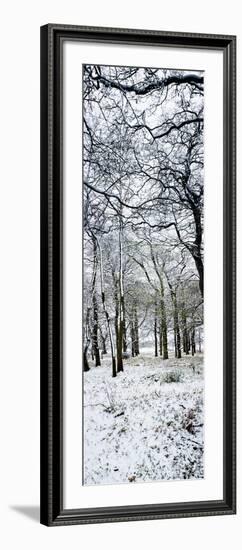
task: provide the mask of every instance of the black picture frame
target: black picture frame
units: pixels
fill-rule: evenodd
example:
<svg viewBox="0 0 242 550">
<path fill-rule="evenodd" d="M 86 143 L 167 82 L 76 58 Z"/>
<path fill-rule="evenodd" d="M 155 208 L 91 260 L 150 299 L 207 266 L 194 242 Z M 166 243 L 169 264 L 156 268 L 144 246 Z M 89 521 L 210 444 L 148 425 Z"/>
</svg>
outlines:
<svg viewBox="0 0 242 550">
<path fill-rule="evenodd" d="M 236 377 L 236 283 L 235 279 L 236 245 L 236 73 L 236 36 L 230 36 L 91 27 L 49 24 L 41 27 L 41 492 L 41 523 L 48 526 L 185 517 L 230 514 L 236 513 L 236 397 L 235 393 Z M 223 500 L 210 501 L 131 505 L 114 507 L 74 509 L 63 510 L 63 409 L 62 308 L 62 248 L 63 242 L 62 209 L 62 48 L 64 40 L 127 44 L 176 47 L 181 49 L 190 47 L 208 50 L 219 50 L 223 52 L 223 99 L 224 121 L 223 167 L 224 179 L 223 187 L 224 209 L 223 215 L 224 271 L 223 306 L 224 335 L 223 352 L 223 393 L 224 400 L 223 435 Z"/>
</svg>

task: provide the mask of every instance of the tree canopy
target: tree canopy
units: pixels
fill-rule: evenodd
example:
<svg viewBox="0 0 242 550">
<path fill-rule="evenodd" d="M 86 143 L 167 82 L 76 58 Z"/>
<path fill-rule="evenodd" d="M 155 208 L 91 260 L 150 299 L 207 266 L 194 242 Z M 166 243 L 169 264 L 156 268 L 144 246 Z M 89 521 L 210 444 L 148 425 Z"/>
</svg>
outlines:
<svg viewBox="0 0 242 550">
<path fill-rule="evenodd" d="M 177 70 L 108 66 L 85 65 L 83 69 L 83 132 L 84 234 L 84 341 L 84 370 L 88 370 L 88 352 L 94 356 L 96 365 L 101 364 L 101 353 L 112 352 L 112 376 L 123 369 L 123 359 L 126 353 L 139 354 L 140 345 L 152 340 L 155 354 L 160 353 L 167 360 L 171 346 L 179 359 L 182 353 L 195 353 L 202 340 L 203 308 L 203 123 L 203 73 Z"/>
</svg>

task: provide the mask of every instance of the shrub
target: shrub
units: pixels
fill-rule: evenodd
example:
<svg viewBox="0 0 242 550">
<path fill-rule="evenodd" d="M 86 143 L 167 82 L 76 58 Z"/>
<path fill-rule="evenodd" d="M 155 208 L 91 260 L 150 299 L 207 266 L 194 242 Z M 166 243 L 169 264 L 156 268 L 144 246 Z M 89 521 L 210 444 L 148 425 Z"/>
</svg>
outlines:
<svg viewBox="0 0 242 550">
<path fill-rule="evenodd" d="M 163 382 L 168 383 L 181 382 L 182 380 L 182 375 L 180 371 L 176 370 L 177 371 L 169 371 L 163 375 Z"/>
</svg>

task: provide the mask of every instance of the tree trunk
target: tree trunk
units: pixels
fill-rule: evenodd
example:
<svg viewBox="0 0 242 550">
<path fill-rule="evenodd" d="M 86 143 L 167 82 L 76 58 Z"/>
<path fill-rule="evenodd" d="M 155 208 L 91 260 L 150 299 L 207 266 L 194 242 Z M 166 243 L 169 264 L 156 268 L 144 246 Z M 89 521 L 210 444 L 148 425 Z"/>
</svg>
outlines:
<svg viewBox="0 0 242 550">
<path fill-rule="evenodd" d="M 174 353 L 176 359 L 177 357 L 177 338 L 175 324 L 174 325 L 174 330 L 173 328 L 174 336 Z"/>
<path fill-rule="evenodd" d="M 93 296 L 93 332 L 92 337 L 93 349 L 93 353 L 95 361 L 95 366 L 97 367 L 101 365 L 100 356 L 100 354 L 98 342 L 98 308 L 96 296 L 96 291 L 94 291 Z"/>
<path fill-rule="evenodd" d="M 157 298 L 155 301 L 155 307 L 154 324 L 154 335 L 155 353 L 155 357 L 159 356 L 158 355 L 158 346 L 157 329 Z"/>
<path fill-rule="evenodd" d="M 123 297 L 123 305 L 122 303 L 123 311 L 123 351 L 126 352 L 127 350 L 127 337 L 126 320 L 126 315 L 125 306 L 124 295 Z"/>
<path fill-rule="evenodd" d="M 161 357 L 163 353 L 163 349 L 162 334 L 162 327 L 161 320 L 160 318 L 159 329 L 159 353 Z"/>
<path fill-rule="evenodd" d="M 115 327 L 116 347 L 117 361 L 118 363 L 118 359 L 119 339 L 119 309 L 118 290 L 118 282 L 116 274 L 113 268 L 112 273 L 113 280 L 114 286 L 114 292 L 115 312 L 115 318 L 114 323 Z"/>
<path fill-rule="evenodd" d="M 158 355 L 158 349 L 157 332 L 157 319 L 155 316 L 154 325 L 154 333 L 155 349 L 155 357 L 159 356 Z"/>
<path fill-rule="evenodd" d="M 117 357 L 117 372 L 119 372 L 123 371 L 123 359 L 122 355 L 123 347 L 123 327 L 122 320 L 120 320 L 118 332 L 118 338 Z"/>
<path fill-rule="evenodd" d="M 181 307 L 181 315 L 182 331 L 183 347 L 183 351 L 187 356 L 189 353 L 188 344 L 188 340 L 187 321 L 186 312 L 185 308 L 184 297 L 184 293 L 182 290 L 183 296 L 183 301 Z"/>
<path fill-rule="evenodd" d="M 166 312 L 164 300 L 164 294 L 163 283 L 162 286 L 162 296 L 160 304 L 161 310 L 161 316 L 162 332 L 163 352 L 163 358 L 164 360 L 168 359 L 168 348 L 167 331 L 167 327 Z"/>
<path fill-rule="evenodd" d="M 180 331 L 179 324 L 178 322 L 177 329 L 177 357 L 180 358 L 181 358 L 181 342 Z"/>
<path fill-rule="evenodd" d="M 184 243 L 181 237 L 177 224 L 175 224 L 175 228 L 179 239 L 181 244 L 185 245 L 187 249 L 193 257 L 196 267 L 199 279 L 199 286 L 202 298 L 204 297 L 204 270 L 202 252 L 202 238 L 203 230 L 202 232 L 201 210 L 199 205 L 194 200 L 191 196 L 186 195 L 188 201 L 193 215 L 195 226 L 195 238 L 193 243 Z M 188 183 L 189 174 L 187 181 Z"/>
<path fill-rule="evenodd" d="M 191 334 L 191 345 L 192 351 L 192 355 L 193 357 L 196 352 L 195 336 L 195 329 L 193 326 Z"/>
<path fill-rule="evenodd" d="M 90 343 L 90 335 L 89 337 L 90 331 L 89 326 L 90 306 L 87 307 L 85 326 L 85 336 L 83 333 L 84 338 L 82 339 L 86 342 L 84 343 L 83 358 L 83 368 L 84 372 L 86 372 L 90 370 L 88 359 L 88 350 Z"/>
<path fill-rule="evenodd" d="M 202 258 L 200 252 L 199 255 L 194 258 L 199 277 L 199 286 L 202 297 L 203 299 L 204 293 L 204 270 Z"/>
<path fill-rule="evenodd" d="M 157 275 L 160 283 L 160 313 L 162 332 L 163 355 L 164 360 L 168 359 L 168 350 L 167 329 L 166 309 L 165 306 L 164 295 L 163 274 L 158 266 L 152 246 L 151 242 L 150 244 L 151 258 Z"/>
<path fill-rule="evenodd" d="M 199 348 L 198 349 L 199 353 L 201 353 L 201 331 L 199 327 L 198 336 L 198 344 Z"/>
<path fill-rule="evenodd" d="M 173 320 L 174 342 L 174 349 L 175 357 L 177 358 L 181 358 L 181 341 L 179 323 L 178 309 L 177 300 L 177 293 L 176 288 L 173 287 L 172 284 L 169 279 L 167 274 L 166 273 L 166 277 L 170 291 L 173 308 Z"/>
<path fill-rule="evenodd" d="M 97 367 L 101 365 L 99 348 L 98 341 L 98 306 L 96 292 L 96 281 L 97 259 L 97 242 L 94 236 L 92 240 L 93 244 L 93 257 L 94 273 L 92 286 L 93 286 L 92 298 L 93 312 L 93 320 L 92 343 L 92 348 L 93 354 L 95 361 L 95 366 Z"/>
<path fill-rule="evenodd" d="M 103 307 L 103 309 L 105 316 L 107 324 L 108 331 L 110 342 L 111 353 L 112 359 L 112 376 L 116 378 L 116 364 L 114 348 L 113 337 L 112 332 L 109 315 L 107 310 L 106 308 L 106 304 L 104 288 L 103 272 L 102 255 L 102 250 L 99 241 L 98 242 L 100 254 L 100 268 L 101 290 L 101 295 Z"/>
<path fill-rule="evenodd" d="M 88 361 L 87 353 L 88 349 L 88 345 L 85 345 L 83 355 L 84 364 L 83 368 L 84 372 L 86 372 L 90 370 L 89 364 Z"/>
<path fill-rule="evenodd" d="M 135 301 L 134 310 L 134 327 L 135 345 L 135 355 L 138 356 L 139 354 L 139 330 L 138 321 L 137 308 L 137 304 Z"/>
<path fill-rule="evenodd" d="M 102 346 L 102 355 L 106 355 L 107 354 L 106 341 L 107 335 L 104 336 L 103 332 L 101 328 L 101 325 L 99 328 L 101 338 Z"/>
<path fill-rule="evenodd" d="M 122 214 L 120 214 L 119 223 L 120 223 L 119 234 L 119 292 L 120 296 L 119 305 L 119 323 L 118 336 L 117 359 L 117 372 L 123 371 L 123 358 L 122 354 L 123 350 L 124 326 L 124 302 L 123 279 L 123 252 L 122 248 L 123 244 L 122 241 L 123 237 L 122 232 L 123 232 L 122 223 Z"/>
<path fill-rule="evenodd" d="M 191 348 L 191 344 L 190 333 L 188 330 L 187 337 L 187 354 L 189 354 Z"/>
<path fill-rule="evenodd" d="M 199 278 L 199 288 L 203 299 L 204 293 L 204 269 L 202 255 L 202 228 L 201 215 L 199 207 L 192 202 L 191 204 L 192 208 L 195 225 L 195 231 L 196 229 L 195 238 L 195 245 L 192 249 L 192 254 L 194 259 L 198 274 Z"/>
<path fill-rule="evenodd" d="M 179 319 L 178 313 L 177 298 L 176 290 L 174 290 L 173 295 L 174 318 L 174 324 L 175 344 L 175 357 L 180 358 L 181 358 L 181 340 L 180 336 Z"/>
<path fill-rule="evenodd" d="M 130 324 L 130 329 L 131 345 L 131 351 L 132 357 L 135 357 L 135 334 L 134 325 L 133 316 Z M 133 315 L 133 311 L 132 314 Z"/>
<path fill-rule="evenodd" d="M 162 338 L 163 358 L 164 360 L 168 359 L 168 347 L 167 332 L 167 328 L 166 309 L 164 299 L 164 290 L 163 279 L 162 275 L 159 271 L 156 262 L 153 252 L 151 247 L 152 254 L 152 258 L 154 266 L 160 282 L 160 318 L 161 328 Z"/>
</svg>

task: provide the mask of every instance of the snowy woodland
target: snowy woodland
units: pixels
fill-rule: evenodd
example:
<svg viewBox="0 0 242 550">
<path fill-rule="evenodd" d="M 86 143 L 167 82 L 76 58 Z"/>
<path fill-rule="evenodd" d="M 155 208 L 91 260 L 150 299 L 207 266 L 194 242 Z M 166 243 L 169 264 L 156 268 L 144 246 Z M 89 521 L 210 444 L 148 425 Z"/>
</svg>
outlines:
<svg viewBox="0 0 242 550">
<path fill-rule="evenodd" d="M 198 479 L 203 477 L 203 264 L 203 76 L 201 72 L 147 68 L 85 65 L 83 69 L 83 164 L 84 274 L 83 351 L 84 423 L 83 484 L 121 483 L 177 479 Z"/>
</svg>

